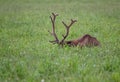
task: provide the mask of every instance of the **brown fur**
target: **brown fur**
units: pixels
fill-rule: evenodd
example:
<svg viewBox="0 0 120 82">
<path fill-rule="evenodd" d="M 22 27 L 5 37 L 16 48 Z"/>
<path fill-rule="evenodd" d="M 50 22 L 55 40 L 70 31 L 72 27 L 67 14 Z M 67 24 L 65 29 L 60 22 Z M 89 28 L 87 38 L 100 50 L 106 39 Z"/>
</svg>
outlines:
<svg viewBox="0 0 120 82">
<path fill-rule="evenodd" d="M 66 41 L 65 43 L 70 46 L 81 46 L 79 47 L 88 46 L 86 47 L 99 46 L 100 44 L 100 43 L 96 38 L 91 36 L 92 35 L 87 34 L 83 36 L 83 37 L 76 40 Z"/>
</svg>

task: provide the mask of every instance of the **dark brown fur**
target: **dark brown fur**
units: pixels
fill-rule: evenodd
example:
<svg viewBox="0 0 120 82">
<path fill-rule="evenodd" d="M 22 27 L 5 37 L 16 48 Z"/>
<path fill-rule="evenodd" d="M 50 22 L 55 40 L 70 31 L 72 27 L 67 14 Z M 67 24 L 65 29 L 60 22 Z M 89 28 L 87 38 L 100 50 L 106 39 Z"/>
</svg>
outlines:
<svg viewBox="0 0 120 82">
<path fill-rule="evenodd" d="M 91 36 L 92 35 L 87 34 L 82 37 L 76 40 L 66 41 L 65 43 L 70 46 L 81 46 L 79 47 L 88 46 L 86 47 L 99 46 L 100 44 L 100 43 L 96 38 Z"/>
</svg>

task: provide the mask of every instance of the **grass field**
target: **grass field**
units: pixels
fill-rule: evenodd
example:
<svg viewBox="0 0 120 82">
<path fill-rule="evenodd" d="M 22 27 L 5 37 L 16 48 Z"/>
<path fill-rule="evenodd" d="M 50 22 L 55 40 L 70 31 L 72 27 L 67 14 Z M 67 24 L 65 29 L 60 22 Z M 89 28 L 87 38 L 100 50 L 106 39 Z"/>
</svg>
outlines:
<svg viewBox="0 0 120 82">
<path fill-rule="evenodd" d="M 0 82 L 120 82 L 120 0 L 0 0 Z M 71 27 L 69 36 L 67 40 L 75 39 L 84 35 L 85 34 L 89 34 L 97 38 L 101 42 L 101 47 L 87 48 L 85 47 L 82 49 L 78 47 L 63 47 L 49 43 L 49 41 L 54 39 L 48 32 L 48 30 L 52 30 L 52 27 L 50 19 L 51 12 L 59 13 L 59 17 L 56 20 L 57 34 L 60 40 L 65 32 L 65 29 L 61 21 L 66 21 L 64 22 L 69 23 L 71 18 L 79 21 Z"/>
</svg>

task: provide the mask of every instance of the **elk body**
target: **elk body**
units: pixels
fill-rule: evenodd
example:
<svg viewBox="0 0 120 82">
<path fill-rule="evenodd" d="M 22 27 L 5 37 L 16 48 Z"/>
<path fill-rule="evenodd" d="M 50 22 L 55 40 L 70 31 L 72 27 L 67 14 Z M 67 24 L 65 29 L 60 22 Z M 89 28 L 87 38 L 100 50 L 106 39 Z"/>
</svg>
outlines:
<svg viewBox="0 0 120 82">
<path fill-rule="evenodd" d="M 100 45 L 100 43 L 96 38 L 91 36 L 92 35 L 86 34 L 82 37 L 75 40 L 65 41 L 65 40 L 69 34 L 70 27 L 76 22 L 78 21 L 71 19 L 71 23 L 68 25 L 62 21 L 62 22 L 66 29 L 66 34 L 61 36 L 63 36 L 63 39 L 61 40 L 59 40 L 56 34 L 55 29 L 55 23 L 56 17 L 59 15 L 57 14 L 52 13 L 52 17 L 51 15 L 50 17 L 52 24 L 52 32 L 48 31 L 53 37 L 54 35 L 55 40 L 51 41 L 50 42 L 54 44 L 62 45 L 63 47 L 63 45 L 74 46 L 80 46 L 81 48 L 85 46 L 89 47 L 98 46 Z"/>
</svg>

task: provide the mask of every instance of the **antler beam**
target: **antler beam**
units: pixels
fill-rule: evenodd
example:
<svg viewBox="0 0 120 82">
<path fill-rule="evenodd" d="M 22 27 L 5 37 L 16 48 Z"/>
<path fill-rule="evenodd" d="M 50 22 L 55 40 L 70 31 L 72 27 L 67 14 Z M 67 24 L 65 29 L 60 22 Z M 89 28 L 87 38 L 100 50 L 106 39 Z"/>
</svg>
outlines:
<svg viewBox="0 0 120 82">
<path fill-rule="evenodd" d="M 71 23 L 69 25 L 65 24 L 62 20 L 63 25 L 66 27 L 66 34 L 61 36 L 63 36 L 63 38 L 60 42 L 61 44 L 65 42 L 64 41 L 67 37 L 69 34 L 70 27 L 76 22 L 78 21 L 76 20 L 71 19 Z"/>
<path fill-rule="evenodd" d="M 55 20 L 58 15 L 59 14 L 52 13 L 52 17 L 51 15 L 50 17 L 52 24 L 52 32 L 48 31 L 50 34 L 54 36 L 55 40 L 54 41 L 50 41 L 48 42 L 55 43 L 59 43 L 59 40 L 55 32 Z"/>
</svg>

